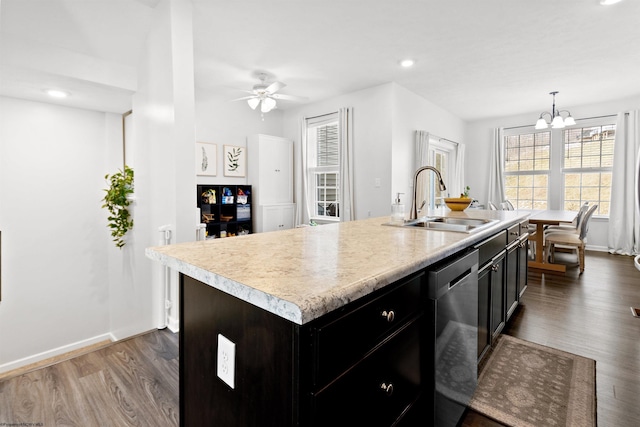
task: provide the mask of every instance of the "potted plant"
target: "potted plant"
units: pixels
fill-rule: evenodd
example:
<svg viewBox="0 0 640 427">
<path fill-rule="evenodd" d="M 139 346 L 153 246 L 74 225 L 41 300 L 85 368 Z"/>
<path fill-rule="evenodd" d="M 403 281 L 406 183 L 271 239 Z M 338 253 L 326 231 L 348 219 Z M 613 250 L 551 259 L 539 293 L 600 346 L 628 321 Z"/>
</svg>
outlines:
<svg viewBox="0 0 640 427">
<path fill-rule="evenodd" d="M 107 208 L 109 212 L 108 220 L 109 222 L 108 226 L 111 230 L 111 234 L 115 243 L 118 248 L 122 248 L 125 244 L 123 237 L 133 226 L 133 219 L 128 209 L 131 202 L 130 196 L 134 193 L 134 173 L 133 169 L 125 165 L 124 170 L 120 170 L 112 175 L 106 174 L 105 179 L 110 183 L 109 188 L 105 189 L 106 194 L 102 201 L 104 201 L 103 208 Z"/>
</svg>

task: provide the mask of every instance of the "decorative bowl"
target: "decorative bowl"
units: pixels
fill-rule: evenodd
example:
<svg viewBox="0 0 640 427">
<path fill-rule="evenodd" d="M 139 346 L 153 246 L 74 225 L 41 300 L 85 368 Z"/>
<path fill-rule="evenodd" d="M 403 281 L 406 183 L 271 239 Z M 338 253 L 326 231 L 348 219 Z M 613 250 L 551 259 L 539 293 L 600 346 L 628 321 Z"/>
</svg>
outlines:
<svg viewBox="0 0 640 427">
<path fill-rule="evenodd" d="M 462 211 L 464 210 L 471 204 L 472 200 L 471 198 L 445 198 L 444 200 L 446 205 L 453 211 Z"/>
<path fill-rule="evenodd" d="M 220 218 L 220 220 L 224 222 L 228 222 L 233 219 L 233 216 L 229 216 L 221 215 Z"/>
</svg>

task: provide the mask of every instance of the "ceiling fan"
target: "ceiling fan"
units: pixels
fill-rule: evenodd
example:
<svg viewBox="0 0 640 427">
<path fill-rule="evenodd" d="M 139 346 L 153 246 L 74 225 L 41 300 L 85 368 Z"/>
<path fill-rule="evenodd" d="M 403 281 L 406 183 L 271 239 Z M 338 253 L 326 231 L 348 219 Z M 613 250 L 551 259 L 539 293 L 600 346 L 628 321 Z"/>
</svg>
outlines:
<svg viewBox="0 0 640 427">
<path fill-rule="evenodd" d="M 261 72 L 258 76 L 261 82 L 255 85 L 254 85 L 252 90 L 244 91 L 251 94 L 251 95 L 235 99 L 232 101 L 246 100 L 249 106 L 255 110 L 260 104 L 262 113 L 266 113 L 275 108 L 277 104 L 276 100 L 305 101 L 307 98 L 275 93 L 286 86 L 284 83 L 277 81 L 270 84 L 266 84 L 267 74 Z"/>
</svg>

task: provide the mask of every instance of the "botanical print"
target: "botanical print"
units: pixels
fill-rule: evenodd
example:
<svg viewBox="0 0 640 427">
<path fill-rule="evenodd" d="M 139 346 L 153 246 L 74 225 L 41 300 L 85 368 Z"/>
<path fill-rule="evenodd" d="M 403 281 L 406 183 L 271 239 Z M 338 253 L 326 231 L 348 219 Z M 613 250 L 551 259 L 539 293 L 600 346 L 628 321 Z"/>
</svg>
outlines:
<svg viewBox="0 0 640 427">
<path fill-rule="evenodd" d="M 230 146 L 224 145 L 224 176 L 244 177 L 246 168 L 246 148 L 238 146 Z"/>
<path fill-rule="evenodd" d="M 215 144 L 198 142 L 196 144 L 196 150 L 195 163 L 197 176 L 217 176 L 217 145 Z"/>
</svg>

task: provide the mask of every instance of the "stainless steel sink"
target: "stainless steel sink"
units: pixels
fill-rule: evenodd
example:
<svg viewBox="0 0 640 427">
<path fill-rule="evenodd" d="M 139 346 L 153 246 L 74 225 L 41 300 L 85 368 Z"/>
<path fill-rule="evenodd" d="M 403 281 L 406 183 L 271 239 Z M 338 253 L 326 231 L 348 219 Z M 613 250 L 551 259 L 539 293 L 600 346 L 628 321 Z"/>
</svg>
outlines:
<svg viewBox="0 0 640 427">
<path fill-rule="evenodd" d="M 419 228 L 429 230 L 449 231 L 453 232 L 470 233 L 475 232 L 488 227 L 499 221 L 497 220 L 449 217 L 423 217 L 415 220 L 411 220 L 400 223 L 386 223 L 385 225 L 400 227 L 406 227 Z"/>
</svg>

